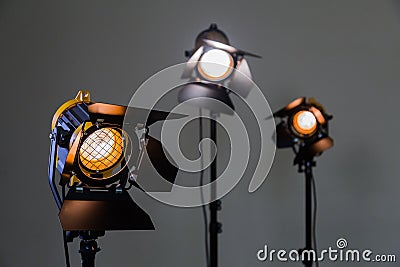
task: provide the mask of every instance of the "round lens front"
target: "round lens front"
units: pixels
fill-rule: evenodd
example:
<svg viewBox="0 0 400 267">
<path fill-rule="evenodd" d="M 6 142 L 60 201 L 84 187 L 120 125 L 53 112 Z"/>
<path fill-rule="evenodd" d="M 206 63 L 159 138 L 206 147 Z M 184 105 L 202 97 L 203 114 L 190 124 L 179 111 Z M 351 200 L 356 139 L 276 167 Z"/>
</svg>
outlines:
<svg viewBox="0 0 400 267">
<path fill-rule="evenodd" d="M 95 131 L 88 136 L 81 145 L 79 153 L 82 166 L 91 171 L 97 172 L 106 170 L 111 168 L 117 164 L 120 160 L 123 155 L 124 151 L 124 144 L 123 139 L 121 133 L 117 130 L 113 128 L 102 128 Z"/>
<path fill-rule="evenodd" d="M 303 110 L 296 113 L 293 118 L 293 128 L 299 135 L 304 136 L 312 135 L 316 131 L 317 127 L 317 121 L 313 113 L 309 111 Z"/>
<path fill-rule="evenodd" d="M 206 79 L 212 81 L 219 81 L 224 79 L 232 73 L 233 69 L 234 62 L 232 56 L 227 52 L 223 50 L 217 49 L 213 49 L 204 53 L 200 59 L 198 66 L 198 70 L 201 76 Z"/>
</svg>

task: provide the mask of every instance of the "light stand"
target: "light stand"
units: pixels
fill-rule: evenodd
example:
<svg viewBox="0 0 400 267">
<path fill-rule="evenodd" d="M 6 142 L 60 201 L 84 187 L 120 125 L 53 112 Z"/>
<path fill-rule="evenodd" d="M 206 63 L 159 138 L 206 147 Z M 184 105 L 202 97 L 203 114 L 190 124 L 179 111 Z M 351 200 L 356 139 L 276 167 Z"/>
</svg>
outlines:
<svg viewBox="0 0 400 267">
<path fill-rule="evenodd" d="M 313 207 L 313 198 L 312 194 L 313 188 L 313 178 L 312 169 L 315 165 L 315 161 L 311 158 L 304 161 L 304 165 L 299 165 L 299 172 L 305 172 L 305 238 L 306 242 L 304 250 L 310 251 L 316 249 L 313 245 L 313 215 L 312 211 Z M 312 267 L 313 263 L 312 259 L 304 260 L 303 262 L 306 267 Z"/>
<path fill-rule="evenodd" d="M 181 103 L 186 101 L 191 100 L 191 105 L 210 110 L 211 114 L 210 131 L 210 137 L 216 146 L 217 140 L 217 132 L 216 121 L 217 115 L 222 113 L 230 115 L 234 115 L 234 107 L 229 95 L 232 90 L 242 97 L 246 98 L 253 87 L 252 76 L 247 62 L 245 56 L 261 57 L 260 56 L 236 48 L 230 45 L 227 35 L 222 31 L 213 23 L 209 28 L 201 32 L 196 38 L 194 49 L 185 52 L 185 55 L 189 58 L 181 77 L 183 79 L 189 79 L 189 82 L 182 87 L 177 98 Z M 216 157 L 211 164 L 210 171 L 211 193 L 211 197 L 213 201 L 209 204 L 210 216 L 208 245 L 207 253 L 209 252 L 210 259 L 206 266 L 214 267 L 218 267 L 218 234 L 222 232 L 222 225 L 218 221 L 218 212 L 221 208 L 221 201 L 217 199 L 217 190 L 216 186 L 217 174 L 217 163 Z M 218 101 L 208 101 L 209 98 Z M 218 68 L 215 68 L 215 64 L 219 64 Z"/>
<path fill-rule="evenodd" d="M 216 199 L 209 204 L 210 212 L 210 228 L 209 232 L 210 238 L 209 237 L 210 247 L 210 267 L 218 267 L 218 236 L 222 231 L 222 224 L 218 220 L 218 213 L 221 209 L 221 200 L 217 199 L 216 198 L 217 185 L 214 183 L 217 179 L 217 159 L 216 156 L 211 165 L 210 173 L 211 193 L 211 199 Z M 210 137 L 213 142 L 216 146 L 217 143 L 217 130 L 216 119 L 217 115 L 215 113 L 211 113 L 210 130 Z"/>
</svg>

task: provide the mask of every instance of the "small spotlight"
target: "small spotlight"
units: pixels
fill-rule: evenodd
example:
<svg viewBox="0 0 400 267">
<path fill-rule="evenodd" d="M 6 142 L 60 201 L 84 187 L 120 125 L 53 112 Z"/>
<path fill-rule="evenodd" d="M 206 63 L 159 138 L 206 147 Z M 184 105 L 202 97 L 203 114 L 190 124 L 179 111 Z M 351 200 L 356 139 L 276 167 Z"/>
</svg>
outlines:
<svg viewBox="0 0 400 267">
<path fill-rule="evenodd" d="M 209 28 L 203 31 L 197 36 L 194 49 L 190 51 L 186 51 L 186 54 L 189 58 L 181 78 L 185 79 L 188 78 L 191 82 L 183 87 L 179 94 L 179 101 L 183 102 L 190 99 L 192 104 L 199 107 L 208 109 L 215 113 L 220 113 L 233 114 L 234 107 L 229 95 L 231 90 L 243 97 L 247 97 L 253 86 L 251 73 L 245 56 L 261 57 L 260 56 L 236 48 L 230 45 L 226 34 L 219 29 L 216 24 L 212 24 Z M 228 108 L 222 107 L 214 102 L 203 99 L 195 99 L 204 97 L 215 99 L 225 104 Z"/>
<path fill-rule="evenodd" d="M 327 114 L 322 105 L 317 102 L 312 98 L 307 99 L 303 97 L 295 100 L 282 109 L 274 113 L 274 117 L 280 118 L 281 122 L 277 126 L 276 133 L 277 147 L 280 148 L 292 147 L 296 153 L 295 163 L 300 163 L 299 161 L 316 156 L 333 146 L 333 139 L 329 136 L 328 121 L 332 119 L 332 116 Z"/>
<path fill-rule="evenodd" d="M 278 148 L 292 148 L 295 154 L 294 165 L 298 165 L 298 172 L 305 174 L 305 234 L 306 238 L 305 243 L 305 247 L 298 251 L 310 251 L 316 248 L 316 203 L 316 186 L 312 172 L 312 168 L 316 166 L 314 157 L 319 155 L 326 150 L 333 146 L 333 139 L 329 136 L 328 121 L 332 119 L 332 116 L 327 114 L 323 106 L 312 98 L 307 99 L 303 97 L 294 100 L 285 107 L 274 113 L 273 116 L 282 120 L 276 127 L 276 140 Z M 312 266 L 313 262 L 309 259 L 303 260 L 304 266 Z"/>
</svg>

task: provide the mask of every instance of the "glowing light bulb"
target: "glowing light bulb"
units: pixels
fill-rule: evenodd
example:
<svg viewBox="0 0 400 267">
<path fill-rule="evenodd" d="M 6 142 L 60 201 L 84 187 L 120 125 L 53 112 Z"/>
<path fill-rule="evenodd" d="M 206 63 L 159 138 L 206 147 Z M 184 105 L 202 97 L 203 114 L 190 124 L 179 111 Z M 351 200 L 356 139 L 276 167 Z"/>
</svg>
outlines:
<svg viewBox="0 0 400 267">
<path fill-rule="evenodd" d="M 110 128 L 104 128 L 97 130 L 88 136 L 84 141 L 80 149 L 80 160 L 84 167 L 90 170 L 95 171 L 99 171 L 107 169 L 114 166 L 119 160 L 123 153 L 123 145 L 121 133 L 114 129 Z"/>
<path fill-rule="evenodd" d="M 316 131 L 317 127 L 317 121 L 313 113 L 309 111 L 303 110 L 296 113 L 293 118 L 293 127 L 295 131 L 299 134 L 304 136 L 313 134 Z"/>
<path fill-rule="evenodd" d="M 234 62 L 232 56 L 227 52 L 223 50 L 217 49 L 212 49 L 203 54 L 203 55 L 200 59 L 198 66 L 198 70 L 201 75 L 204 78 L 211 81 L 219 81 L 224 79 L 232 73 L 233 69 Z"/>
</svg>

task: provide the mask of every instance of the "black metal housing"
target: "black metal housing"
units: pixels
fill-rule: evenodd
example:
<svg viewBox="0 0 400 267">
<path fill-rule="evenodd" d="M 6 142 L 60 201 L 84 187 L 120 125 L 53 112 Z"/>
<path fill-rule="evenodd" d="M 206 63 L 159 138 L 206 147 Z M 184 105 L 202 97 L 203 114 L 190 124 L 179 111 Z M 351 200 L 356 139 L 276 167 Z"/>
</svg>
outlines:
<svg viewBox="0 0 400 267">
<path fill-rule="evenodd" d="M 92 190 L 85 188 L 78 191 L 77 188 L 71 188 L 66 197 L 59 215 L 60 221 L 64 230 L 74 231 L 93 230 L 97 231 L 112 230 L 154 230 L 154 226 L 149 215 L 136 204 L 131 198 L 126 190 Z"/>
</svg>

